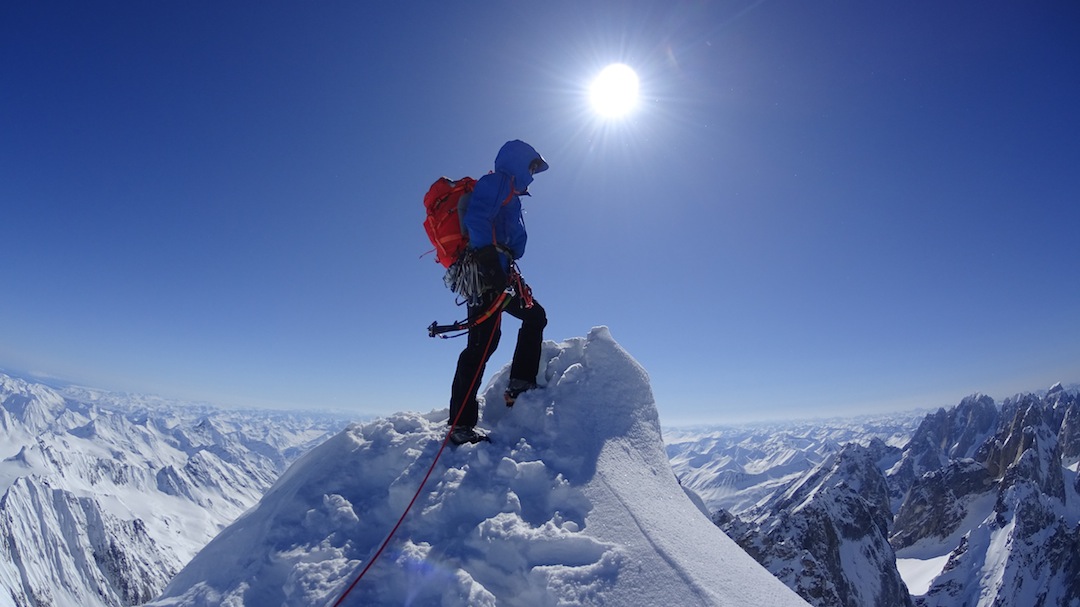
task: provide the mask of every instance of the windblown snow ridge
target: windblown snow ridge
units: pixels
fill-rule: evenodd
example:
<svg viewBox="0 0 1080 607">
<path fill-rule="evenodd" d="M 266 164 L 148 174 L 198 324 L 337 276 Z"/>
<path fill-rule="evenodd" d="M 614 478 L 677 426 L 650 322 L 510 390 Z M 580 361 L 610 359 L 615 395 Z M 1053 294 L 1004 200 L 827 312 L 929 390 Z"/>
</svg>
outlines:
<svg viewBox="0 0 1080 607">
<path fill-rule="evenodd" d="M 681 491 L 666 457 L 647 374 L 613 339 L 606 328 L 596 328 L 585 338 L 545 343 L 539 380 L 545 388 L 524 394 L 510 411 L 500 403 L 508 372 L 505 368 L 489 382 L 482 422 L 494 442 L 446 450 L 414 508 L 388 548 L 345 602 L 349 605 L 764 605 L 780 607 L 806 604 L 749 557 L 708 520 Z M 445 434 L 446 410 L 426 414 L 402 413 L 370 423 L 352 426 L 296 462 L 253 509 L 213 540 L 174 580 L 154 605 L 331 605 L 370 559 L 417 489 Z"/>
</svg>

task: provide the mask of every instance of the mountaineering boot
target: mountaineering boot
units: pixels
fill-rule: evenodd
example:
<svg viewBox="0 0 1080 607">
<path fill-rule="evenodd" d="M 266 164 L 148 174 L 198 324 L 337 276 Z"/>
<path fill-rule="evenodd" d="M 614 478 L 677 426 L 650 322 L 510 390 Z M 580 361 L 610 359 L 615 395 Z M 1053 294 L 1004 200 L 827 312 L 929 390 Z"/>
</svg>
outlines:
<svg viewBox="0 0 1080 607">
<path fill-rule="evenodd" d="M 478 443 L 484 441 L 490 442 L 490 439 L 485 435 L 477 432 L 473 427 L 463 426 L 454 426 L 450 434 L 450 440 L 453 444 L 458 445 L 469 443 Z"/>
<path fill-rule="evenodd" d="M 512 407 L 520 394 L 538 387 L 536 383 L 531 381 L 512 378 L 509 382 L 508 386 L 504 393 L 504 397 L 507 407 Z"/>
</svg>

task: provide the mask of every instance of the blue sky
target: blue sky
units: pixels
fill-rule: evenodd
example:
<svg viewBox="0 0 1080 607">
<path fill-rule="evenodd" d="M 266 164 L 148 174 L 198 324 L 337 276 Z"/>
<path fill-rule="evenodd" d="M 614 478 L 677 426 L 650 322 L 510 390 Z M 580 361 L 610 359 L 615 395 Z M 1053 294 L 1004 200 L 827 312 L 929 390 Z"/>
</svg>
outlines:
<svg viewBox="0 0 1080 607">
<path fill-rule="evenodd" d="M 550 315 L 547 337 L 562 341 L 602 324 L 649 372 L 664 423 L 816 416 L 948 405 L 977 390 L 998 397 L 1080 379 L 1080 255 L 1075 232 L 1080 223 L 1080 6 L 1073 2 L 553 2 L 497 2 L 12 2 L 0 9 L 0 367 L 107 388 L 238 405 L 344 408 L 361 414 L 444 407 L 461 342 L 428 339 L 426 325 L 460 318 L 423 235 L 421 198 L 435 177 L 486 173 L 503 141 L 521 137 L 550 160 L 525 203 L 530 239 L 521 270 Z M 602 120 L 588 106 L 587 83 L 610 62 L 627 62 L 641 77 L 640 105 L 624 120 Z M 509 318 L 495 368 L 509 360 L 515 321 Z"/>
</svg>

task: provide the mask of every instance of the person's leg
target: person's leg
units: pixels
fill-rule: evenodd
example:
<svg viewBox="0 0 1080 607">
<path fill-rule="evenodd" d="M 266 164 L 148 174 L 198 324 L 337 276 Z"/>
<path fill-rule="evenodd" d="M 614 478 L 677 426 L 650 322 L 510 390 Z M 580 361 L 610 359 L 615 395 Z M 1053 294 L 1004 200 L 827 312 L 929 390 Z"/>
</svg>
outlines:
<svg viewBox="0 0 1080 607">
<path fill-rule="evenodd" d="M 501 336 L 500 319 L 502 314 L 496 313 L 479 325 L 470 329 L 467 338 L 468 342 L 464 350 L 460 353 L 452 388 L 449 423 L 467 427 L 472 427 L 477 424 L 479 415 L 476 397 L 488 359 L 497 347 Z M 470 318 L 482 313 L 490 303 L 469 309 Z"/>
<path fill-rule="evenodd" d="M 511 367 L 510 378 L 524 381 L 530 384 L 535 384 L 539 367 L 543 337 L 543 332 L 547 322 L 546 312 L 539 302 L 534 300 L 532 307 L 524 308 L 521 298 L 515 298 L 508 307 L 506 311 L 516 318 L 520 319 L 522 323 L 518 332 L 517 341 Z"/>
</svg>

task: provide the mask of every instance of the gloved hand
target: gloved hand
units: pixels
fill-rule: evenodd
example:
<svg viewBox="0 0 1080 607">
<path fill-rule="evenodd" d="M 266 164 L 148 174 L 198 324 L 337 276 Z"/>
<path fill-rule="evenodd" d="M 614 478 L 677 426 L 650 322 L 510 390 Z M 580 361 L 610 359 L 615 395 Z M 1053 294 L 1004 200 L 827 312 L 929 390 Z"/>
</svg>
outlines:
<svg viewBox="0 0 1080 607">
<path fill-rule="evenodd" d="M 494 245 L 489 245 L 478 249 L 475 253 L 475 260 L 489 288 L 500 291 L 506 288 L 508 282 L 508 278 L 506 272 L 503 267 L 499 253 L 497 249 Z"/>
</svg>

